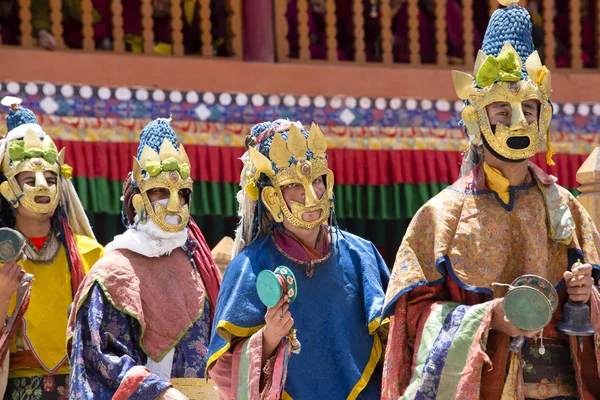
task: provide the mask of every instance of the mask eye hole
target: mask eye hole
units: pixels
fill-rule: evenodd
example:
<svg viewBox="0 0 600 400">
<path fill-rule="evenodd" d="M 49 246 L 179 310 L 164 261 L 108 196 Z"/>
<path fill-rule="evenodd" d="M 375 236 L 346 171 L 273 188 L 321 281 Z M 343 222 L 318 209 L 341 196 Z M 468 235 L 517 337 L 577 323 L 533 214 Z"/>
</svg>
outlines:
<svg viewBox="0 0 600 400">
<path fill-rule="evenodd" d="M 165 188 L 153 188 L 148 191 L 148 197 L 151 202 L 166 199 L 168 199 L 170 195 L 170 191 Z"/>
</svg>

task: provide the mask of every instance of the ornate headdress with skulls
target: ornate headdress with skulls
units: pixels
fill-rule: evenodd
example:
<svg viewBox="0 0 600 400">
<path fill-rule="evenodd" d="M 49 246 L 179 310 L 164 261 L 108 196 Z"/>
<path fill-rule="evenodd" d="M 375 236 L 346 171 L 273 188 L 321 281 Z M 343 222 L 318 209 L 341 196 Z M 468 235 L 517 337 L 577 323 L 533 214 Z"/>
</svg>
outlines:
<svg viewBox="0 0 600 400">
<path fill-rule="evenodd" d="M 179 232 L 187 227 L 190 217 L 189 203 L 181 206 L 179 196 L 181 191 L 187 191 L 191 193 L 193 184 L 190 174 L 190 162 L 183 146 L 177 144 L 177 137 L 170 124 L 170 119 L 160 118 L 149 123 L 141 132 L 137 158 L 133 162 L 133 180 L 141 192 L 133 196 L 132 203 L 140 222 L 144 225 L 148 216 L 155 225 L 166 232 Z M 166 204 L 152 203 L 147 194 L 154 189 L 163 189 L 169 191 L 169 197 Z"/>
<path fill-rule="evenodd" d="M 460 71 L 453 71 L 453 80 L 458 96 L 466 104 L 462 112 L 462 120 L 472 145 L 478 146 L 484 143 L 495 153 L 509 160 L 524 160 L 543 150 L 545 141 L 547 146 L 547 163 L 554 166 L 550 141 L 550 124 L 552 116 L 552 107 L 549 99 L 551 91 L 551 79 L 550 72 L 542 63 L 538 53 L 534 48 L 531 32 L 532 26 L 530 17 L 527 11 L 518 5 L 518 0 L 498 0 L 508 7 L 496 10 L 490 20 L 484 39 L 482 48 L 479 52 L 475 63 L 474 76 Z M 513 111 L 510 126 L 501 124 L 491 125 L 485 107 L 496 102 L 507 102 Z M 527 123 L 522 108 L 522 103 L 528 100 L 535 100 L 540 104 L 538 121 Z"/>
</svg>

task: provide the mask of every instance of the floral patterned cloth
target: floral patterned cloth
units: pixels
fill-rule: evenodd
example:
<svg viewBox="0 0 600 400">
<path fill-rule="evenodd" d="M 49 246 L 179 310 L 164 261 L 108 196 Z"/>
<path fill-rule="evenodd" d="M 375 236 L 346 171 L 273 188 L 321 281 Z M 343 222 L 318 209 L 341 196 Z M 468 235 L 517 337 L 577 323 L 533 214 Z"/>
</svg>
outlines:
<svg viewBox="0 0 600 400">
<path fill-rule="evenodd" d="M 558 397 L 565 398 L 577 398 L 577 385 L 575 377 L 574 369 L 570 361 L 571 356 L 569 346 L 559 341 L 550 341 L 546 338 L 544 343 L 545 349 L 544 355 L 539 353 L 539 346 L 530 339 L 522 352 L 523 356 L 523 375 L 526 397 L 533 399 L 545 399 Z M 558 369 L 555 365 L 563 365 L 563 368 Z"/>
<path fill-rule="evenodd" d="M 6 391 L 3 400 L 67 400 L 69 391 L 68 386 L 68 375 L 48 375 L 44 376 L 40 376 L 9 379 Z"/>
<path fill-rule="evenodd" d="M 144 365 L 148 358 L 139 345 L 142 332 L 138 323 L 135 319 L 118 310 L 108 301 L 97 282 L 92 288 L 88 297 L 78 312 L 74 331 L 71 358 L 70 399 L 111 399 L 129 370 L 135 366 Z M 210 316 L 209 303 L 205 300 L 204 311 L 202 315 L 189 329 L 175 346 L 171 377 L 203 378 L 206 366 L 210 329 Z M 129 399 L 153 399 L 171 385 L 154 374 L 150 374 Z"/>
</svg>

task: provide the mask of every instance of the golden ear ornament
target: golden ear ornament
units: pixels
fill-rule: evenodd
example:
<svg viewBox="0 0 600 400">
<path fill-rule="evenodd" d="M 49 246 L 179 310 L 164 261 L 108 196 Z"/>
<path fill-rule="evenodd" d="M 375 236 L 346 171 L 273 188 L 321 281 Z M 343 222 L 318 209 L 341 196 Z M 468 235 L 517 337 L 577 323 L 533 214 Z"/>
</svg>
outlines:
<svg viewBox="0 0 600 400">
<path fill-rule="evenodd" d="M 132 205 L 138 215 L 142 215 L 143 214 L 144 206 L 144 202 L 141 194 L 135 194 L 132 199 Z M 140 217 L 140 219 L 143 225 L 145 222 Z"/>
<path fill-rule="evenodd" d="M 14 208 L 17 208 L 19 204 L 16 200 L 16 197 L 7 181 L 5 181 L 0 184 L 0 193 L 8 202 L 12 204 Z"/>
<path fill-rule="evenodd" d="M 274 220 L 278 223 L 282 223 L 283 221 L 282 205 L 278 197 L 277 192 L 275 188 L 271 186 L 266 186 L 262 191 L 261 195 L 261 199 L 263 203 L 271 215 Z"/>
</svg>

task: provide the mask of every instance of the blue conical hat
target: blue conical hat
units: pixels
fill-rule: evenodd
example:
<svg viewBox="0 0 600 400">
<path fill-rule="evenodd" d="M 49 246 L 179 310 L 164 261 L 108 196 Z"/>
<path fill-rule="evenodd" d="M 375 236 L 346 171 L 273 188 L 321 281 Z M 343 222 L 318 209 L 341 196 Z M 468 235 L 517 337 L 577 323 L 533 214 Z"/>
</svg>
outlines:
<svg viewBox="0 0 600 400">
<path fill-rule="evenodd" d="M 137 159 L 139 160 L 142 154 L 142 152 L 145 146 L 149 147 L 157 153 L 159 152 L 164 139 L 168 139 L 175 148 L 179 149 L 177 142 L 177 136 L 170 123 L 171 119 L 169 118 L 159 118 L 146 125 L 140 134 L 140 142 L 137 153 Z"/>
<path fill-rule="evenodd" d="M 26 108 L 20 106 L 22 100 L 18 98 L 10 96 L 7 96 L 2 99 L 1 104 L 10 107 L 9 112 L 6 118 L 6 124 L 8 132 L 9 132 L 18 127 L 25 124 L 35 124 L 39 125 L 39 121 L 35 115 L 32 111 Z"/>
<path fill-rule="evenodd" d="M 528 12 L 525 8 L 521 7 L 515 1 L 506 8 L 497 9 L 493 14 L 489 22 L 483 41 L 481 51 L 487 55 L 498 56 L 506 42 L 509 42 L 517 52 L 523 64 L 522 73 L 522 78 L 527 80 L 527 72 L 525 66 L 525 62 L 530 55 L 535 51 L 532 35 L 532 24 L 530 16 Z"/>
</svg>

